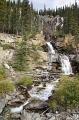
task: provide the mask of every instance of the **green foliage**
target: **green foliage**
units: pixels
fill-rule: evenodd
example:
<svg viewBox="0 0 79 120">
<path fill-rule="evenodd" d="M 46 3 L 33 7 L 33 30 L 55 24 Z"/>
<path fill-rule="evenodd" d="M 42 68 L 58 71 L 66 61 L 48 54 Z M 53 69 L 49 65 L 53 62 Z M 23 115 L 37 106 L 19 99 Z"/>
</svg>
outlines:
<svg viewBox="0 0 79 120">
<path fill-rule="evenodd" d="M 52 108 L 56 109 L 57 105 L 57 104 L 56 100 L 52 100 L 54 101 L 48 103 L 48 105 L 51 109 Z"/>
<path fill-rule="evenodd" d="M 55 32 L 54 30 L 52 34 L 55 36 L 60 37 L 64 37 L 65 35 L 63 31 L 56 30 Z"/>
<path fill-rule="evenodd" d="M 14 56 L 14 60 L 12 64 L 13 68 L 17 71 L 24 71 L 28 70 L 28 61 L 27 52 L 29 51 L 27 51 L 25 46 L 21 46 L 17 51 L 16 49 L 16 52 Z"/>
<path fill-rule="evenodd" d="M 21 85 L 28 86 L 32 84 L 33 82 L 32 78 L 27 76 L 23 76 L 25 77 L 19 79 L 18 84 Z"/>
<path fill-rule="evenodd" d="M 36 62 L 38 62 L 38 61 L 40 58 L 40 54 L 36 51 L 31 54 L 32 59 Z"/>
<path fill-rule="evenodd" d="M 0 93 L 2 94 L 7 93 L 14 90 L 14 85 L 8 81 L 1 81 L 0 84 Z"/>
<path fill-rule="evenodd" d="M 57 85 L 57 87 L 55 91 L 52 95 L 51 99 L 49 103 L 49 106 L 52 105 L 51 107 L 54 108 L 54 106 L 53 101 L 55 103 L 55 107 L 59 108 L 60 110 L 60 108 L 64 110 L 67 110 L 67 108 L 74 108 L 79 105 L 79 78 L 78 80 L 79 76 L 78 77 L 74 77 L 72 78 L 68 76 L 64 76 L 60 78 L 60 81 Z"/>
<path fill-rule="evenodd" d="M 3 47 L 3 50 L 10 49 L 14 49 L 14 47 L 8 44 L 2 44 L 1 47 Z"/>
<path fill-rule="evenodd" d="M 0 80 L 6 79 L 7 75 L 6 74 L 6 70 L 3 64 L 1 67 L 0 65 Z"/>
<path fill-rule="evenodd" d="M 0 32 L 3 32 L 4 30 L 4 23 L 6 10 L 6 0 L 0 0 Z"/>
<path fill-rule="evenodd" d="M 4 80 L 4 77 L 1 73 L 0 76 L 0 81 Z"/>
<path fill-rule="evenodd" d="M 73 47 L 71 45 L 67 45 L 62 49 L 67 53 L 73 53 L 74 51 Z"/>
<path fill-rule="evenodd" d="M 1 67 L 0 65 L 0 94 L 8 93 L 9 92 L 13 90 L 14 90 L 14 85 L 8 81 L 5 80 L 7 76 L 6 74 L 6 70 L 3 64 L 2 65 Z"/>
<path fill-rule="evenodd" d="M 37 50 L 37 46 L 32 43 L 31 45 L 32 49 L 32 50 L 36 51 Z"/>
<path fill-rule="evenodd" d="M 16 45 L 21 46 L 25 45 L 25 42 L 21 41 L 22 42 L 14 41 L 16 42 L 12 42 Z"/>
</svg>

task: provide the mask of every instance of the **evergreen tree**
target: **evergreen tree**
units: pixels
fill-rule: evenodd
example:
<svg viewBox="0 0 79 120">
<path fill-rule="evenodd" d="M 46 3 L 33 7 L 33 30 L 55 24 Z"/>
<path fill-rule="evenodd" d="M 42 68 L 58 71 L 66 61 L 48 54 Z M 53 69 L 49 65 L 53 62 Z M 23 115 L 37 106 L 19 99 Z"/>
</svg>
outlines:
<svg viewBox="0 0 79 120">
<path fill-rule="evenodd" d="M 0 0 L 0 32 L 4 32 L 4 26 L 5 20 L 6 8 L 6 0 Z"/>
<path fill-rule="evenodd" d="M 22 5 L 22 17 L 21 15 L 22 23 L 22 31 L 25 37 L 24 39 L 28 39 L 26 37 L 28 36 L 28 32 L 29 34 L 31 29 L 30 26 L 31 22 L 30 19 L 31 21 L 30 16 L 30 8 L 29 1 L 27 0 L 23 0 Z"/>
<path fill-rule="evenodd" d="M 18 37 L 18 34 L 21 34 L 21 1 L 19 0 L 17 1 L 16 10 L 16 33 Z"/>
<path fill-rule="evenodd" d="M 9 33 L 10 29 L 10 18 L 11 6 L 10 0 L 6 2 L 6 9 L 5 22 L 5 28 L 4 28 L 6 33 Z"/>
<path fill-rule="evenodd" d="M 11 27 L 10 31 L 12 34 L 16 34 L 16 5 L 15 0 L 12 5 L 11 18 L 10 17 Z"/>
</svg>

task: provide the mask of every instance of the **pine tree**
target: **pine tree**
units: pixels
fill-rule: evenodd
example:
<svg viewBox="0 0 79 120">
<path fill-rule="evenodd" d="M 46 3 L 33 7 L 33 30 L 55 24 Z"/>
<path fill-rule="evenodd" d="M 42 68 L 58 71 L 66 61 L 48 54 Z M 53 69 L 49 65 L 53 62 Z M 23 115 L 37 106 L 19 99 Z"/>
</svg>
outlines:
<svg viewBox="0 0 79 120">
<path fill-rule="evenodd" d="M 21 34 L 21 1 L 19 0 L 17 1 L 16 10 L 16 33 L 18 37 L 18 34 Z"/>
<path fill-rule="evenodd" d="M 4 32 L 4 25 L 5 19 L 6 7 L 6 0 L 0 0 L 0 32 Z"/>
<path fill-rule="evenodd" d="M 5 31 L 6 33 L 10 33 L 11 23 L 10 25 L 11 12 L 11 4 L 10 0 L 6 2 L 6 9 L 5 22 Z"/>
<path fill-rule="evenodd" d="M 10 31 L 12 34 L 16 34 L 16 5 L 15 0 L 12 5 L 11 16 L 10 20 L 11 19 L 10 21 L 11 23 L 11 29 Z"/>
</svg>

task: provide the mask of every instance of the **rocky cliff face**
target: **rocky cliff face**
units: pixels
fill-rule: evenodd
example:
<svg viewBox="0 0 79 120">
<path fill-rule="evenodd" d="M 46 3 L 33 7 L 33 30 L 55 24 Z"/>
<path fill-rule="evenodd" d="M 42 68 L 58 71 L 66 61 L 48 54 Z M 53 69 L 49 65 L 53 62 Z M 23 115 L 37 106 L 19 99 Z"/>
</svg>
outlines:
<svg viewBox="0 0 79 120">
<path fill-rule="evenodd" d="M 39 62 L 37 63 L 40 63 L 35 65 L 35 63 L 32 59 L 31 57 L 30 59 L 31 63 L 30 61 L 29 67 L 33 68 L 32 69 L 37 66 L 45 67 L 44 66 L 48 64 L 44 61 L 47 61 L 47 53 L 48 49 L 46 43 L 47 41 L 51 41 L 51 42 L 53 46 L 56 51 L 57 52 L 67 54 L 71 56 L 70 54 L 74 54 L 74 58 L 70 57 L 70 58 L 72 62 L 73 67 L 75 63 L 76 66 L 78 66 L 79 60 L 79 45 L 74 44 L 76 43 L 75 40 L 74 36 L 73 36 L 70 34 L 60 37 L 59 37 L 52 33 L 56 31 L 56 29 L 61 31 L 63 27 L 63 24 L 64 20 L 62 16 L 61 18 L 58 14 L 56 17 L 50 16 L 39 16 L 39 27 L 40 25 L 39 30 L 41 32 L 41 36 L 40 34 L 36 35 L 37 36 L 33 39 L 30 39 L 28 43 L 30 45 L 35 45 L 38 53 L 40 57 L 39 58 Z M 0 51 L 1 60 L 0 58 L 0 63 L 2 63 L 3 59 L 7 61 L 11 60 L 13 56 L 14 52 L 14 50 L 12 49 L 6 50 L 4 51 L 2 47 L 0 49 L 1 53 Z M 6 34 L 0 33 L 0 42 L 3 44 L 12 44 L 12 46 L 15 41 L 16 41 L 16 37 Z M 42 45 L 43 49 L 44 50 L 39 50 L 38 47 L 41 47 Z M 21 39 L 23 38 L 19 38 L 19 41 L 23 40 Z M 39 64 L 42 63 L 44 64 Z M 77 50 L 77 54 L 76 52 Z M 75 69 L 74 70 L 75 72 Z"/>
<path fill-rule="evenodd" d="M 39 16 L 39 28 L 40 28 L 39 31 L 41 32 L 42 30 L 43 35 L 51 35 L 53 31 L 57 30 L 55 29 L 61 30 L 63 27 L 63 22 L 64 20 L 62 16 L 61 18 L 58 14 L 56 17 L 52 16 L 44 15 L 46 16 Z M 40 26 L 41 26 L 42 27 L 40 27 Z"/>
</svg>

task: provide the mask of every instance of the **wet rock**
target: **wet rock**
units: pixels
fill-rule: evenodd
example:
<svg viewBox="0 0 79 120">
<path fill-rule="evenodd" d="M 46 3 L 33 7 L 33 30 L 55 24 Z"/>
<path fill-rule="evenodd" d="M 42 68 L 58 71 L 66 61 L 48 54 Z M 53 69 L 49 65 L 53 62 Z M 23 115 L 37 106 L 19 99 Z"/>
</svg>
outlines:
<svg viewBox="0 0 79 120">
<path fill-rule="evenodd" d="M 63 112 L 61 113 L 56 115 L 56 119 L 59 120 L 66 120 L 67 117 L 70 117 L 70 114 L 67 112 Z"/>
<path fill-rule="evenodd" d="M 76 62 L 79 63 L 79 53 L 76 58 Z"/>
<path fill-rule="evenodd" d="M 0 113 L 2 113 L 3 109 L 5 106 L 6 101 L 5 98 L 4 99 L 0 99 Z"/>
<path fill-rule="evenodd" d="M 12 119 L 16 119 L 20 118 L 20 114 L 14 113 L 16 114 L 12 114 L 11 117 Z"/>
<path fill-rule="evenodd" d="M 51 113 L 46 113 L 46 117 L 50 119 L 51 118 L 53 114 Z"/>
<path fill-rule="evenodd" d="M 7 103 L 14 106 L 18 106 L 22 104 L 24 102 L 18 98 L 16 98 L 12 100 Z"/>
<path fill-rule="evenodd" d="M 4 120 L 5 119 L 1 116 L 0 115 L 0 120 Z"/>
<path fill-rule="evenodd" d="M 41 118 L 40 117 L 39 113 L 35 113 L 32 117 L 33 120 L 36 120 L 37 118 Z"/>
<path fill-rule="evenodd" d="M 23 111 L 20 118 L 22 120 L 32 120 L 32 115 L 35 113 L 29 113 L 24 110 Z"/>
<path fill-rule="evenodd" d="M 24 100 L 26 98 L 22 95 L 19 96 L 21 100 Z"/>
<path fill-rule="evenodd" d="M 29 109 L 40 109 L 47 108 L 48 104 L 47 106 L 47 102 L 39 101 L 32 101 L 29 105 L 24 108 Z"/>
<path fill-rule="evenodd" d="M 69 117 L 67 117 L 66 120 L 73 120 L 73 118 Z M 76 120 L 75 118 L 74 120 Z"/>
<path fill-rule="evenodd" d="M 34 120 L 49 120 L 45 117 L 39 117 L 41 118 L 37 118 Z"/>
<path fill-rule="evenodd" d="M 54 116 L 49 119 L 50 120 L 56 120 L 55 116 Z"/>
<path fill-rule="evenodd" d="M 11 96 L 7 94 L 6 95 L 6 101 L 11 100 Z"/>
</svg>

